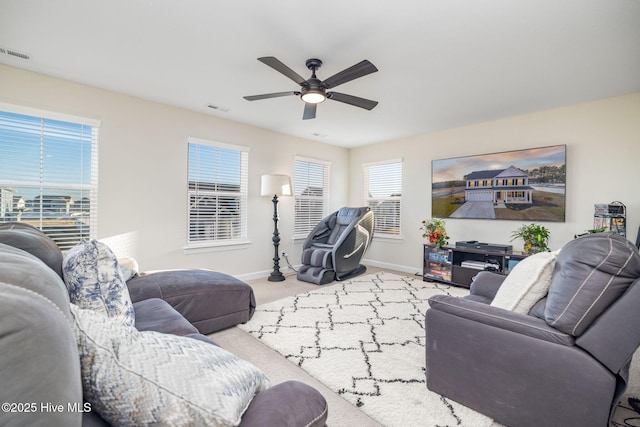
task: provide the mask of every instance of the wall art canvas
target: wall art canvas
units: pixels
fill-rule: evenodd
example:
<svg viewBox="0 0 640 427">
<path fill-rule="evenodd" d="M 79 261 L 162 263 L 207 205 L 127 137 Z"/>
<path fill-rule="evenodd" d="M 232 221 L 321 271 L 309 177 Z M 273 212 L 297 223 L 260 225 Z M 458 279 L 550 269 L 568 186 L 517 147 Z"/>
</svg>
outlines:
<svg viewBox="0 0 640 427">
<path fill-rule="evenodd" d="M 565 222 L 566 190 L 566 144 L 544 147 L 437 160 L 432 160 L 432 216 L 442 218 L 462 218 Z"/>
</svg>

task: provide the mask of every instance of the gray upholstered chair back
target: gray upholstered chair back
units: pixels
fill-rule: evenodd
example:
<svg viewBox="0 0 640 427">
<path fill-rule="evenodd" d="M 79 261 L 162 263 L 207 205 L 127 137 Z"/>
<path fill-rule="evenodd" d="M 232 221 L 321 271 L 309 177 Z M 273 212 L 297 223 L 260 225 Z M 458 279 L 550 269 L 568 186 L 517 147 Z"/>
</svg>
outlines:
<svg viewBox="0 0 640 427">
<path fill-rule="evenodd" d="M 624 237 L 610 233 L 598 233 L 581 237 L 569 242 L 561 249 L 556 262 L 548 295 L 537 303 L 526 315 L 489 305 L 505 277 L 487 272 L 479 273 L 471 289 L 471 297 L 457 298 L 446 295 L 433 296 L 429 299 L 430 309 L 426 312 L 427 365 L 427 388 L 489 416 L 501 424 L 537 427 L 541 425 L 575 425 L 594 427 L 607 425 L 627 385 L 631 358 L 640 346 L 640 264 L 640 255 L 636 247 Z"/>
</svg>

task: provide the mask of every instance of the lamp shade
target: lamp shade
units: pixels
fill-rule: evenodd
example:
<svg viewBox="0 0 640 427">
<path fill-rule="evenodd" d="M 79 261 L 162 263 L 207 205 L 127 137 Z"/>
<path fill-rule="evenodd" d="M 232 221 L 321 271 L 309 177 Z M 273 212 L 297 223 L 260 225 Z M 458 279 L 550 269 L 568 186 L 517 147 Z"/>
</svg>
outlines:
<svg viewBox="0 0 640 427">
<path fill-rule="evenodd" d="M 261 180 L 261 196 L 292 196 L 292 191 L 291 180 L 288 175 L 280 174 L 270 174 L 268 175 L 262 175 Z"/>
</svg>

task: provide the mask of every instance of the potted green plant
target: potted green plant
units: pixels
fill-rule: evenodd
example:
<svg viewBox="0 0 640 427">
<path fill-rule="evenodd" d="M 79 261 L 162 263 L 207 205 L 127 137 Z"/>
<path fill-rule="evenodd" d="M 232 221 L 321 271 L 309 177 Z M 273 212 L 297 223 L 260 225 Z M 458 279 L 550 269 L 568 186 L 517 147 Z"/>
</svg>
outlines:
<svg viewBox="0 0 640 427">
<path fill-rule="evenodd" d="M 423 232 L 422 237 L 424 238 L 428 238 L 430 244 L 434 244 L 438 249 L 442 247 L 447 245 L 449 238 L 446 231 L 445 226 L 445 221 L 442 219 L 436 218 L 432 218 L 429 220 L 423 220 L 420 228 Z"/>
<path fill-rule="evenodd" d="M 520 238 L 524 241 L 524 252 L 528 254 L 532 254 L 540 252 L 549 251 L 548 242 L 550 234 L 549 230 L 545 226 L 533 223 L 527 225 L 523 225 L 513 232 L 511 241 Z"/>
</svg>

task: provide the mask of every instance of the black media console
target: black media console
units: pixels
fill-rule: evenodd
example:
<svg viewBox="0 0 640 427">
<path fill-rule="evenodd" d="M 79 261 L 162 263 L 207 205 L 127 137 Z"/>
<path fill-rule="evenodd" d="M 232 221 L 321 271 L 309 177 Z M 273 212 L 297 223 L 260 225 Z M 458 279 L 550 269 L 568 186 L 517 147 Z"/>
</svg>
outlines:
<svg viewBox="0 0 640 427">
<path fill-rule="evenodd" d="M 455 247 L 446 247 L 438 248 L 434 245 L 424 243 L 423 272 L 423 280 L 435 280 L 469 288 L 475 274 L 481 271 L 492 271 L 506 275 L 516 264 L 528 255 L 520 252 L 513 252 L 511 246 L 473 242 L 457 242 Z"/>
</svg>

